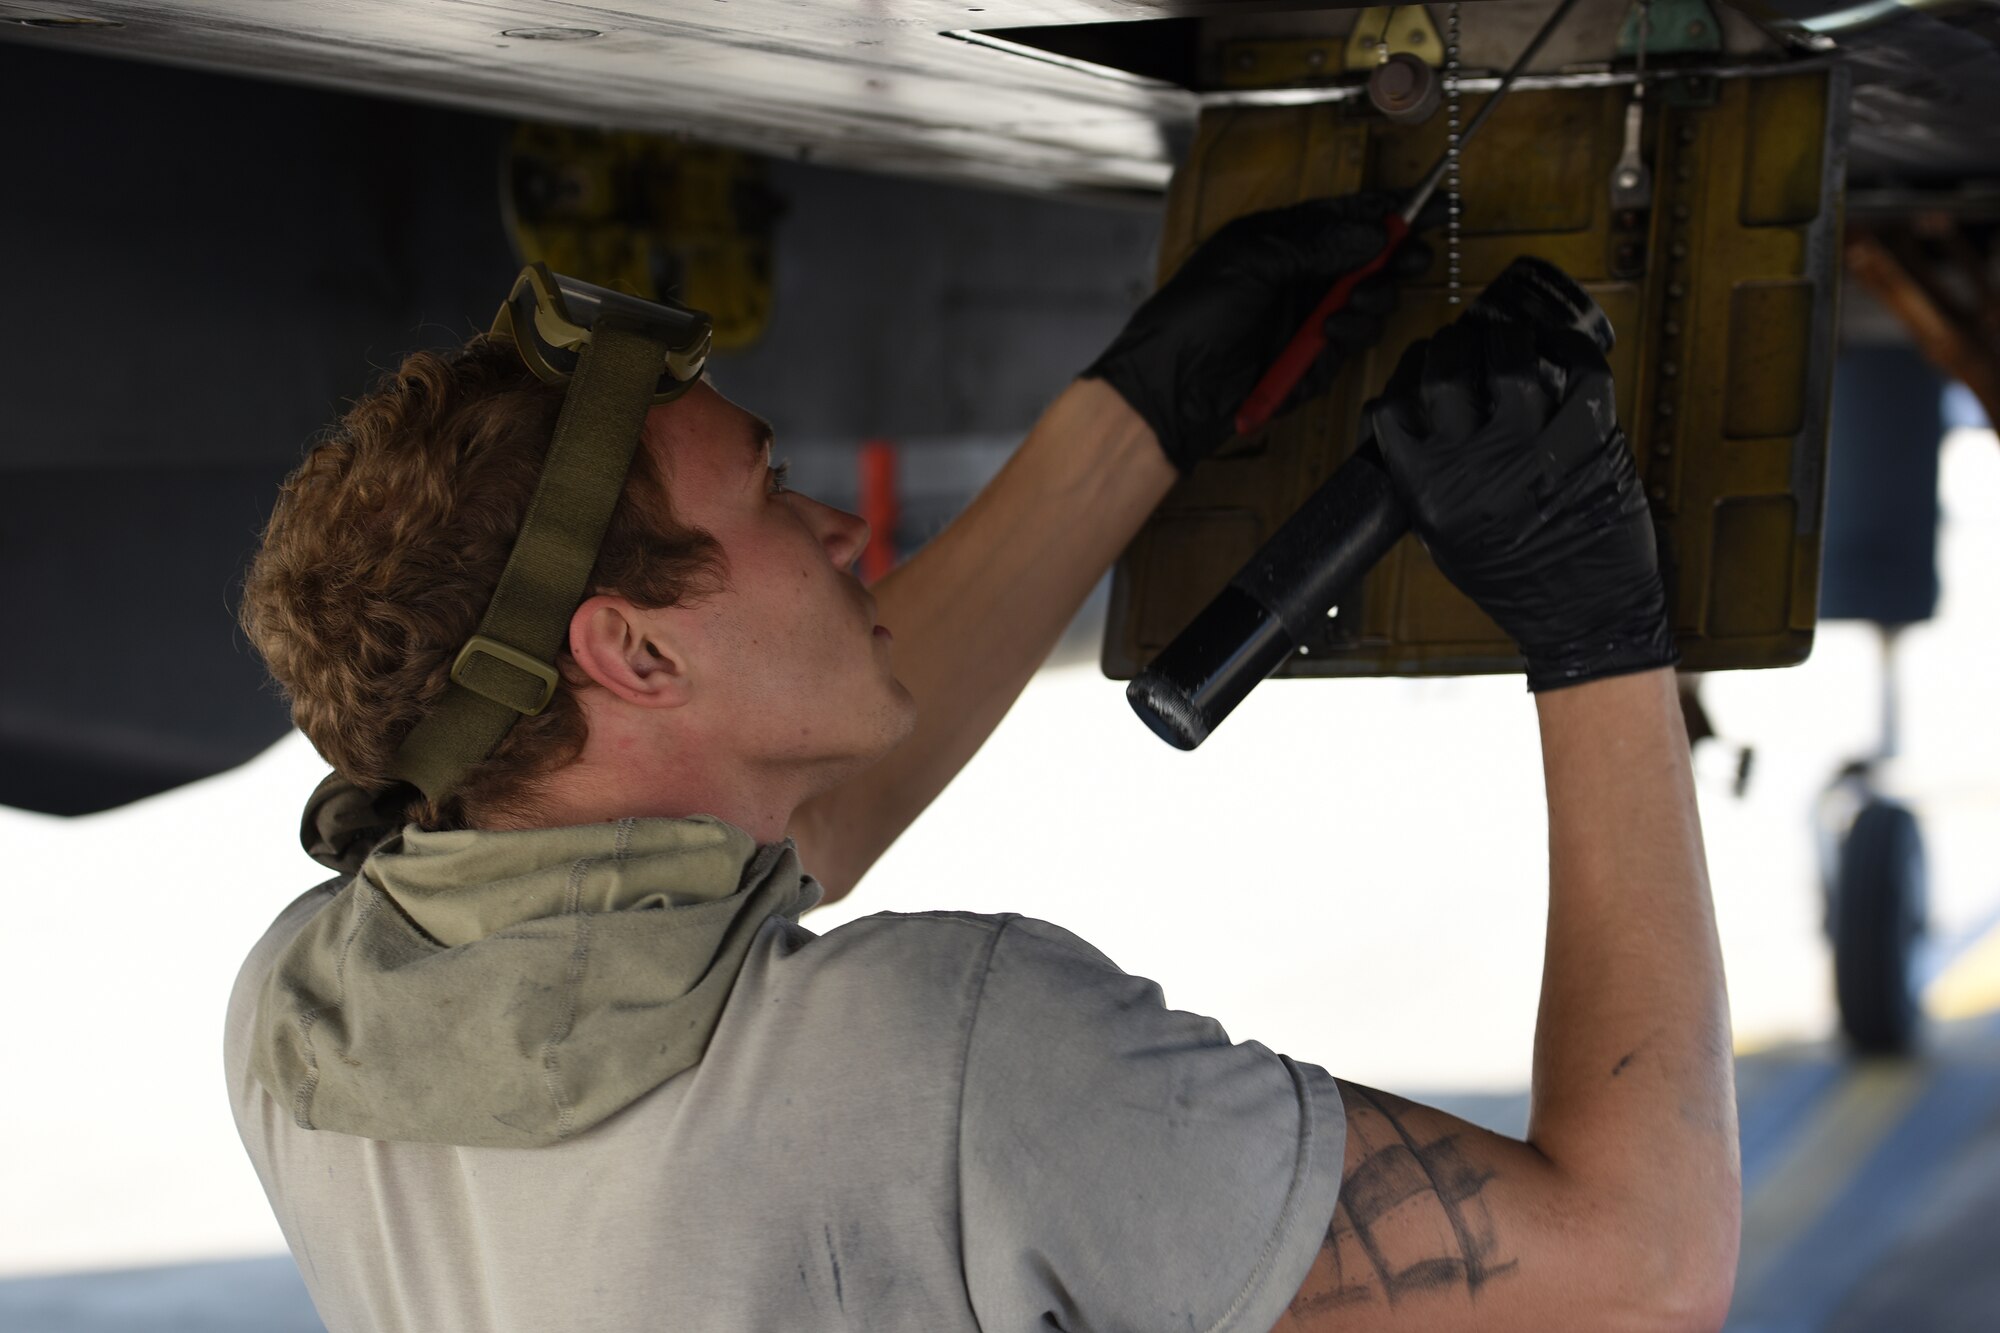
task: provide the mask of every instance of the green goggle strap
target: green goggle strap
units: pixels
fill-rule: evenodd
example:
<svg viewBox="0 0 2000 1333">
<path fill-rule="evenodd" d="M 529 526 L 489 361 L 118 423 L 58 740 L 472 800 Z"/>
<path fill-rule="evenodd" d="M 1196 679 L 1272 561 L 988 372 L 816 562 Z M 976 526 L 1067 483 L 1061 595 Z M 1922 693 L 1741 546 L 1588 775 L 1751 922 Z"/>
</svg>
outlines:
<svg viewBox="0 0 2000 1333">
<path fill-rule="evenodd" d="M 553 696 L 559 677 L 554 666 L 618 502 L 667 351 L 664 343 L 610 321 L 600 321 L 582 352 L 563 403 L 540 479 L 497 587 L 476 632 L 457 655 L 443 701 L 408 733 L 395 756 L 393 774 L 439 801 L 494 749 L 520 716 L 538 714 Z"/>
</svg>

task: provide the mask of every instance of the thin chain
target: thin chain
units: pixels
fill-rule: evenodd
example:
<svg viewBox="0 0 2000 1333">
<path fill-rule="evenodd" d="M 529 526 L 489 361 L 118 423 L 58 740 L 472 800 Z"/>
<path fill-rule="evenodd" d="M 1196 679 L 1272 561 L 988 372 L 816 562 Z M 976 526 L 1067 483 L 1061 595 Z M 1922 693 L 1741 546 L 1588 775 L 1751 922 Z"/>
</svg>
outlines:
<svg viewBox="0 0 2000 1333">
<path fill-rule="evenodd" d="M 1448 203 L 1447 238 L 1447 273 L 1448 303 L 1456 307 L 1461 301 L 1461 202 L 1460 159 L 1461 137 L 1460 76 L 1460 5 L 1457 0 L 1452 0 L 1447 10 L 1444 87 L 1447 106 L 1447 170 L 1445 183 Z"/>
<path fill-rule="evenodd" d="M 1647 49 L 1650 43 L 1650 0 L 1640 0 L 1640 10 L 1638 30 L 1638 46 L 1636 55 L 1635 98 L 1642 98 L 1644 94 Z"/>
</svg>

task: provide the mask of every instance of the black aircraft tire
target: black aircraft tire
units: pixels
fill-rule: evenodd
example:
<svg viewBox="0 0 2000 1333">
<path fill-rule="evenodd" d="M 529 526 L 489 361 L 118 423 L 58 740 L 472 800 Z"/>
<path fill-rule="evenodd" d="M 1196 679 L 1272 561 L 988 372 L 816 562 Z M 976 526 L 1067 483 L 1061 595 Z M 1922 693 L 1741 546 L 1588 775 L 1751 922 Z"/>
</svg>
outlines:
<svg viewBox="0 0 2000 1333">
<path fill-rule="evenodd" d="M 1903 1054 L 1914 1047 L 1920 1016 L 1913 962 L 1914 945 L 1923 925 L 1927 884 L 1923 844 L 1915 816 L 1906 806 L 1877 798 L 1862 808 L 1841 848 L 1832 919 L 1836 994 L 1842 1028 L 1855 1049 L 1870 1054 Z"/>
</svg>

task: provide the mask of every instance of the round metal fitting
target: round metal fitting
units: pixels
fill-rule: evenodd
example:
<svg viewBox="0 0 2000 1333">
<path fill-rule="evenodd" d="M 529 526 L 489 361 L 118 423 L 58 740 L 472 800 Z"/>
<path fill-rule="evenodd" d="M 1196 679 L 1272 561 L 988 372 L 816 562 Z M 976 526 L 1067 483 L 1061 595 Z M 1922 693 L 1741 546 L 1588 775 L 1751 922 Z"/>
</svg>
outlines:
<svg viewBox="0 0 2000 1333">
<path fill-rule="evenodd" d="M 1428 120 L 1438 107 L 1441 95 L 1441 84 L 1432 66 L 1410 53 L 1396 53 L 1376 67 L 1369 77 L 1367 90 L 1370 103 L 1392 122 L 1403 125 L 1416 125 Z"/>
</svg>

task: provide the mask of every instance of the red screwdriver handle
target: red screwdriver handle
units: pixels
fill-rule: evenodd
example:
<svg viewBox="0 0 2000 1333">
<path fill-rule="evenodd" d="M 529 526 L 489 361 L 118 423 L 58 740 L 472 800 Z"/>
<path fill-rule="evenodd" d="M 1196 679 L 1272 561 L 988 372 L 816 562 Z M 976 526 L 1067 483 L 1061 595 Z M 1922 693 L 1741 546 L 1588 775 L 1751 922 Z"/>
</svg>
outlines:
<svg viewBox="0 0 2000 1333">
<path fill-rule="evenodd" d="M 1326 347 L 1325 321 L 1347 305 L 1357 285 L 1384 268 L 1410 232 L 1410 224 L 1401 214 L 1392 214 L 1382 219 L 1387 238 L 1381 249 L 1365 264 L 1344 274 L 1317 305 L 1275 361 L 1270 366 L 1238 410 L 1234 425 L 1238 435 L 1248 435 L 1268 422 Z"/>
</svg>

